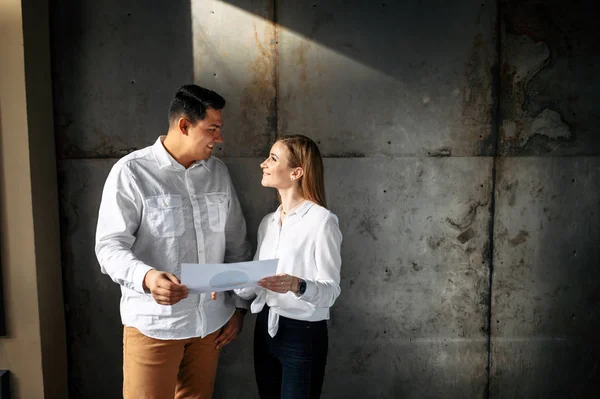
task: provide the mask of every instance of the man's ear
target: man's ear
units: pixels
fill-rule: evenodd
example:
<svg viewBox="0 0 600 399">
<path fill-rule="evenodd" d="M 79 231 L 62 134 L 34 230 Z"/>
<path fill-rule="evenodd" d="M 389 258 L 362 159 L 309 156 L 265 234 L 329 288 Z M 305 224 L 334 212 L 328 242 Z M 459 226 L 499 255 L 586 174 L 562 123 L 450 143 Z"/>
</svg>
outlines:
<svg viewBox="0 0 600 399">
<path fill-rule="evenodd" d="M 182 134 L 187 135 L 188 135 L 188 130 L 191 125 L 188 119 L 182 117 L 177 120 L 178 128 Z"/>
</svg>

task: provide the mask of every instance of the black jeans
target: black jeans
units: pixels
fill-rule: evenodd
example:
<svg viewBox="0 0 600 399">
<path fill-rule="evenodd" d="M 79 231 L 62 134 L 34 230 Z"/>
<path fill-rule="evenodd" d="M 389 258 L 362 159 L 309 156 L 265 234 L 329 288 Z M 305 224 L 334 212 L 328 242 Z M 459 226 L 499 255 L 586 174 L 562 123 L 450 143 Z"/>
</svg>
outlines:
<svg viewBox="0 0 600 399">
<path fill-rule="evenodd" d="M 267 326 L 269 309 L 266 305 L 258 315 L 256 322 L 254 340 L 254 361 L 256 378 L 260 397 L 264 399 L 316 399 L 320 397 L 324 378 L 327 353 L 328 349 L 328 335 L 326 321 L 310 322 L 291 319 L 280 316 L 278 332 L 273 339 L 268 333 Z"/>
</svg>

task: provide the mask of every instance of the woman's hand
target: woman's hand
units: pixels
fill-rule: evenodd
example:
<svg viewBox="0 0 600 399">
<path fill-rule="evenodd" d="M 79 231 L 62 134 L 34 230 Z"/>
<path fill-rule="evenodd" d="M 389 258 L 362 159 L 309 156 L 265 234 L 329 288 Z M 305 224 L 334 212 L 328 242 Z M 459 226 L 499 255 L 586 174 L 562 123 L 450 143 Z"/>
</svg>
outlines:
<svg viewBox="0 0 600 399">
<path fill-rule="evenodd" d="M 300 278 L 286 274 L 280 274 L 278 275 L 264 278 L 259 281 L 258 285 L 271 291 L 284 294 L 290 291 L 294 293 L 297 293 L 298 286 Z"/>
</svg>

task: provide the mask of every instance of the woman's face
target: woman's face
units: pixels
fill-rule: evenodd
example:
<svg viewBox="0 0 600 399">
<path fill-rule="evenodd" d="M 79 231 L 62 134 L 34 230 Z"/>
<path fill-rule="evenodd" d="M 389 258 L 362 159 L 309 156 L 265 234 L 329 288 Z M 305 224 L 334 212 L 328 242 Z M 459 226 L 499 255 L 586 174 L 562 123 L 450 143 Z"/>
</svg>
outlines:
<svg viewBox="0 0 600 399">
<path fill-rule="evenodd" d="M 271 187 L 279 189 L 283 189 L 291 187 L 296 181 L 292 180 L 294 169 L 289 167 L 289 151 L 286 146 L 277 141 L 272 147 L 268 158 L 260 164 L 263 172 L 261 183 L 264 187 Z"/>
</svg>

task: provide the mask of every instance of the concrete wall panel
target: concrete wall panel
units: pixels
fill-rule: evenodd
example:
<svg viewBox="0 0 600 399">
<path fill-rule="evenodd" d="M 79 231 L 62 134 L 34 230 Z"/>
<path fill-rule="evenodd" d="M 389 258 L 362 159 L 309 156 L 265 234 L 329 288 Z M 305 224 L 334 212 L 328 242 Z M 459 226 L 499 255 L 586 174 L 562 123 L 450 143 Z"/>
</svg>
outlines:
<svg viewBox="0 0 600 399">
<path fill-rule="evenodd" d="M 598 290 L 600 255 L 600 194 L 597 189 L 600 178 L 600 161 L 596 158 L 583 157 L 582 158 L 522 158 L 500 159 L 498 166 L 497 200 L 494 233 L 494 271 L 492 297 L 492 398 L 561 397 L 597 397 L 598 387 L 592 376 L 596 376 L 600 347 L 597 341 L 600 319 L 596 310 L 600 305 Z"/>
<path fill-rule="evenodd" d="M 487 339 L 390 339 L 383 337 L 374 337 L 370 334 L 348 336 L 344 329 L 330 328 L 330 341 L 329 356 L 322 398 L 382 398 L 389 399 L 404 398 L 408 399 L 435 398 L 483 398 L 486 387 Z"/>
<path fill-rule="evenodd" d="M 324 154 L 334 156 L 405 155 L 409 156 L 448 155 L 471 156 L 493 153 L 496 140 L 490 128 L 492 111 L 492 68 L 495 63 L 495 8 L 493 2 L 465 1 L 453 3 L 438 1 L 410 2 L 332 1 L 299 2 L 283 0 L 278 2 L 278 18 L 281 28 L 278 37 L 279 79 L 278 116 L 280 134 L 303 133 L 319 141 Z"/>
<path fill-rule="evenodd" d="M 122 396 L 122 328 L 119 311 L 120 288 L 107 276 L 102 274 L 94 253 L 94 243 L 98 209 L 105 179 L 116 159 L 100 159 L 96 160 L 70 160 L 60 162 L 59 169 L 61 215 L 63 274 L 69 362 L 69 384 L 70 398 L 110 398 Z"/>
<path fill-rule="evenodd" d="M 262 156 L 267 154 L 276 132 L 276 47 L 275 28 L 273 24 L 274 0 L 253 1 L 249 0 L 240 1 L 234 5 L 219 1 L 207 1 L 193 0 L 192 4 L 194 69 L 195 83 L 212 88 L 228 99 L 224 131 L 225 143 L 218 148 L 217 154 L 224 156 Z"/>
<path fill-rule="evenodd" d="M 500 0 L 503 28 L 500 102 L 501 106 L 501 153 L 505 155 L 538 155 L 549 156 L 572 155 L 600 155 L 600 136 L 598 132 L 600 116 L 595 105 L 595 101 L 600 84 L 596 78 L 600 72 L 597 44 L 600 39 L 600 32 L 596 28 L 598 13 L 598 3 L 593 0 L 566 2 L 558 0 L 542 1 L 532 0 L 524 1 Z"/>
<path fill-rule="evenodd" d="M 115 398 L 121 396 L 122 369 L 122 328 L 119 312 L 120 289 L 108 276 L 102 274 L 94 253 L 94 242 L 98 208 L 105 179 L 116 159 L 98 159 L 94 160 L 69 160 L 60 162 L 59 177 L 61 184 L 61 198 L 63 266 L 69 357 L 70 396 L 74 398 Z M 260 187 L 260 170 L 257 166 L 261 160 L 257 158 L 226 159 L 247 219 L 249 235 L 255 246 L 257 229 L 262 217 L 277 206 L 275 191 Z M 244 334 L 234 346 L 225 350 L 221 359 L 220 375 L 228 376 L 237 370 L 236 377 L 246 381 L 242 386 L 247 390 L 254 388 L 253 375 L 239 371 L 242 364 L 245 369 L 252 363 L 251 355 L 253 323 L 253 317 L 248 317 Z M 237 388 L 227 383 L 225 398 L 229 393 L 228 389 Z"/>
<path fill-rule="evenodd" d="M 486 385 L 488 300 L 489 294 L 489 235 L 491 187 L 489 183 L 492 163 L 489 158 L 412 158 L 390 159 L 366 158 L 362 159 L 327 159 L 325 164 L 329 206 L 339 217 L 343 235 L 342 293 L 332 311 L 330 338 L 331 347 L 326 383 L 327 397 L 434 397 L 442 391 L 447 398 L 480 397 Z"/>
<path fill-rule="evenodd" d="M 55 121 L 58 158 L 102 158 L 123 156 L 135 149 L 142 148 L 161 134 L 165 134 L 168 126 L 167 117 L 169 103 L 178 87 L 193 80 L 190 3 L 185 1 L 153 2 L 151 7 L 142 4 L 86 0 L 71 2 L 53 0 L 51 9 Z"/>
</svg>

